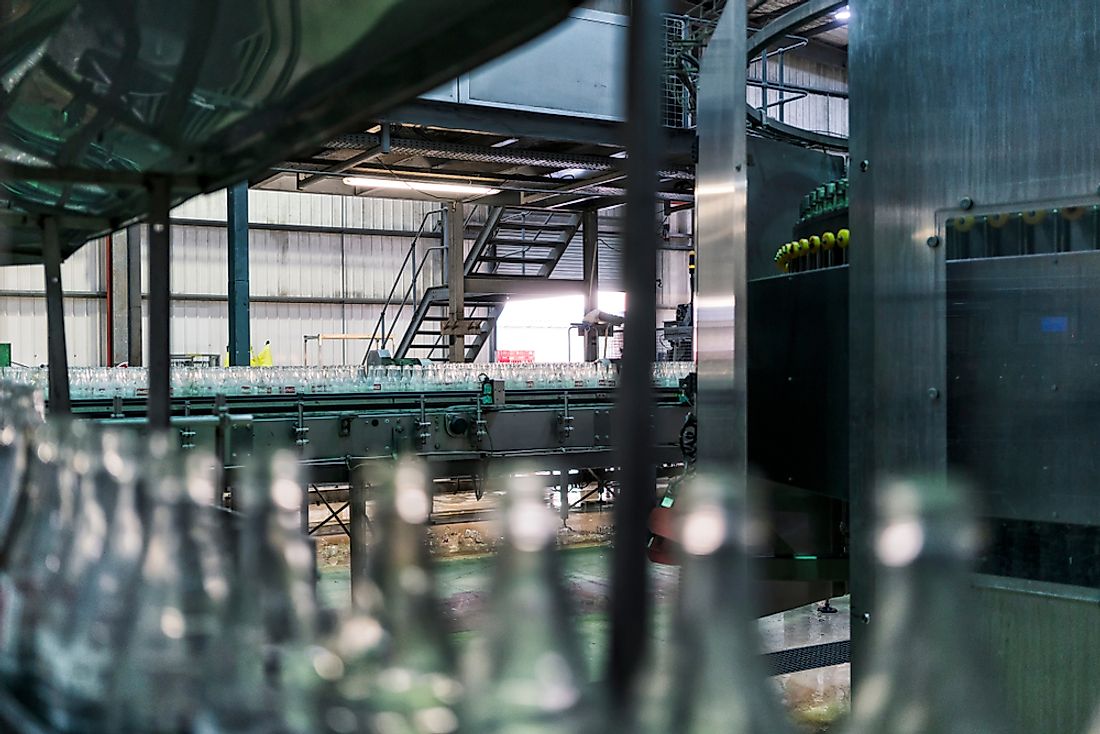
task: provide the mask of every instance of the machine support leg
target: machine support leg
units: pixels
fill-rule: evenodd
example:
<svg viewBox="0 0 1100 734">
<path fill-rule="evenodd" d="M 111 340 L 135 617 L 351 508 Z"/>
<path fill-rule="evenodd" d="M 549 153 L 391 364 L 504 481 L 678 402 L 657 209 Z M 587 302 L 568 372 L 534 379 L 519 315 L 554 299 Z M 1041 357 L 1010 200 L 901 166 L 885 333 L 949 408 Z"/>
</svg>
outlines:
<svg viewBox="0 0 1100 734">
<path fill-rule="evenodd" d="M 585 296 L 584 311 L 585 315 L 598 308 L 598 292 L 599 286 L 598 267 L 598 242 L 599 210 L 593 209 L 584 211 L 582 220 L 583 254 L 583 275 Z M 598 333 L 593 329 L 585 333 L 584 350 L 584 361 L 589 362 L 595 362 L 599 357 L 598 349 L 599 341 Z"/>
<path fill-rule="evenodd" d="M 66 415 L 71 413 L 71 406 L 63 300 L 63 290 L 61 276 L 61 248 L 59 228 L 56 219 L 49 217 L 43 220 L 43 251 L 47 307 L 48 337 L 48 395 L 50 412 L 55 415 Z"/>
<path fill-rule="evenodd" d="M 615 544 L 612 561 L 611 626 L 607 675 L 612 705 L 621 711 L 626 709 L 648 644 L 649 608 L 646 547 L 648 540 L 648 515 L 656 501 L 656 469 L 652 462 L 654 439 L 653 424 L 652 365 L 654 360 L 656 316 L 657 176 L 663 133 L 660 120 L 660 81 L 663 63 L 659 51 L 662 45 L 664 1 L 658 0 L 634 0 L 628 41 L 627 178 L 624 273 L 627 309 L 624 336 L 624 351 L 617 405 L 616 445 L 622 473 L 622 490 L 615 504 Z"/>
<path fill-rule="evenodd" d="M 228 230 L 228 318 L 229 322 L 228 351 L 229 366 L 249 366 L 250 327 L 249 286 L 249 251 L 248 186 L 246 181 L 228 188 L 227 224 Z"/>
<path fill-rule="evenodd" d="M 444 226 L 444 243 L 447 248 L 447 279 L 449 299 L 449 318 L 451 323 L 458 327 L 465 320 L 464 295 L 464 226 L 462 205 L 457 202 L 447 202 Z M 448 362 L 461 363 L 465 361 L 465 338 L 462 334 L 457 335 L 451 334 L 448 340 Z"/>
<path fill-rule="evenodd" d="M 570 507 L 568 495 L 569 485 L 569 468 L 563 467 L 561 471 L 559 486 L 560 515 L 563 526 L 567 524 Z"/>
<path fill-rule="evenodd" d="M 366 512 L 367 486 L 359 477 L 352 476 L 349 492 L 349 512 L 351 583 L 352 601 L 354 607 L 361 609 L 365 603 L 366 583 L 368 576 L 366 540 L 369 532 L 368 516 Z"/>
<path fill-rule="evenodd" d="M 155 177 L 150 182 L 150 214 L 148 226 L 149 246 L 149 387 L 148 416 L 150 426 L 155 429 L 167 429 L 170 424 L 170 253 L 169 211 L 170 207 L 170 181 L 164 177 Z"/>
</svg>

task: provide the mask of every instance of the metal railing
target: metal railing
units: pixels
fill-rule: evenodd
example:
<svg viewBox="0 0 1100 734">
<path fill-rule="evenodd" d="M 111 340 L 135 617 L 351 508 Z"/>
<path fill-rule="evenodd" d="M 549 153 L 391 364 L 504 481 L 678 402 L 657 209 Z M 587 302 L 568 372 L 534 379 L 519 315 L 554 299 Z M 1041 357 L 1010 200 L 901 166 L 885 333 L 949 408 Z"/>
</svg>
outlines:
<svg viewBox="0 0 1100 734">
<path fill-rule="evenodd" d="M 390 322 L 388 330 L 386 318 L 390 308 L 394 303 L 394 296 L 410 263 L 413 262 L 417 245 L 422 237 L 429 218 L 434 214 L 442 216 L 446 209 L 432 209 L 425 213 L 399 269 L 394 278 L 393 284 L 380 313 L 373 330 L 361 363 L 365 365 L 369 354 L 378 342 L 383 346 L 391 341 L 393 329 L 405 307 L 410 303 L 409 298 L 413 296 L 419 276 L 429 256 L 432 252 L 446 249 L 441 245 L 428 248 L 413 271 L 408 287 L 404 293 L 396 313 Z"/>
</svg>

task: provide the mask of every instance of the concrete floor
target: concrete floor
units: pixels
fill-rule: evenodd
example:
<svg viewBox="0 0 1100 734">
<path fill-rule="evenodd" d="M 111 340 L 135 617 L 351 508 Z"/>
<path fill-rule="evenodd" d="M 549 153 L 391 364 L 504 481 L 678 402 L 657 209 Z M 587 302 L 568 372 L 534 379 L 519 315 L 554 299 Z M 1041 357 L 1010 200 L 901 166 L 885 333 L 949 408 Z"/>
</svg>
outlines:
<svg viewBox="0 0 1100 734">
<path fill-rule="evenodd" d="M 609 585 L 610 549 L 605 546 L 570 548 L 563 552 L 566 581 L 578 615 L 577 626 L 593 677 L 598 677 L 602 667 L 609 624 L 606 613 Z M 828 732 L 832 724 L 846 713 L 849 706 L 850 674 L 848 664 L 774 677 L 776 689 L 797 722 L 808 732 Z M 440 558 L 437 563 L 439 592 L 454 629 L 456 645 L 460 648 L 473 635 L 486 600 L 492 571 L 492 556 L 483 555 L 476 557 Z M 845 598 L 832 601 L 839 613 L 824 614 L 817 611 L 817 604 L 763 618 L 759 622 L 762 653 L 849 639 L 849 601 Z M 678 577 L 677 568 L 651 565 L 655 613 L 653 636 L 656 645 L 669 643 L 671 635 L 671 608 Z M 350 578 L 344 559 L 334 554 L 326 555 L 322 548 L 322 573 L 319 591 L 322 599 L 333 608 L 342 608 L 350 602 Z"/>
</svg>

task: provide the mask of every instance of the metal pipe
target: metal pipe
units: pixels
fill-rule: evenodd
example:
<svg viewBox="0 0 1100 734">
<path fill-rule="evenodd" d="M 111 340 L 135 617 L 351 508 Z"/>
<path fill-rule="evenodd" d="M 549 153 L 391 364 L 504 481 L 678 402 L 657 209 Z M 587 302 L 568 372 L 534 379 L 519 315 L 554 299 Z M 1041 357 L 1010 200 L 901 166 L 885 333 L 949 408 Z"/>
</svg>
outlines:
<svg viewBox="0 0 1100 734">
<path fill-rule="evenodd" d="M 612 572 L 610 649 L 607 676 L 613 706 L 621 712 L 625 710 L 647 647 L 649 616 L 648 585 L 645 548 L 648 540 L 647 519 L 656 495 L 656 469 L 652 462 L 654 437 L 653 426 L 652 364 L 656 353 L 652 330 L 656 322 L 657 171 L 664 137 L 660 118 L 664 2 L 660 0 L 634 0 L 628 43 L 627 205 L 624 273 L 627 307 L 621 380 L 616 410 L 619 420 L 616 432 L 619 462 L 623 469 L 622 491 L 615 505 L 615 543 Z"/>
</svg>

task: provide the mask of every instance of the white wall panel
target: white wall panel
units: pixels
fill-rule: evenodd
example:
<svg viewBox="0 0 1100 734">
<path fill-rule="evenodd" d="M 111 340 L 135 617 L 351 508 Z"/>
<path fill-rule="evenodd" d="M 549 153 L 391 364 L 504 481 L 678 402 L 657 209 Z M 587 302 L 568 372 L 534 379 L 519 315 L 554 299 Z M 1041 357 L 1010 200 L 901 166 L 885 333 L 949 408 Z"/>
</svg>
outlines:
<svg viewBox="0 0 1100 734">
<path fill-rule="evenodd" d="M 846 99 L 829 97 L 817 94 L 811 94 L 803 98 L 789 102 L 784 107 L 784 122 L 808 130 L 847 136 L 849 129 L 848 105 Z M 820 88 L 832 91 L 846 92 L 848 88 L 848 75 L 845 67 L 822 63 L 802 58 L 795 54 L 789 54 L 785 57 L 783 80 L 790 85 Z M 762 89 L 751 85 L 747 91 L 747 102 L 757 108 L 762 104 Z M 772 56 L 768 64 L 768 78 L 770 82 L 779 83 L 779 67 L 776 58 Z M 757 79 L 761 78 L 761 63 L 757 61 L 749 66 L 748 77 Z M 779 101 L 779 92 L 769 89 L 769 103 Z M 779 120 L 780 107 L 770 107 L 768 115 Z M 787 92 L 787 99 L 797 95 Z"/>
<path fill-rule="evenodd" d="M 263 190 L 249 190 L 249 220 L 255 223 L 300 225 L 416 231 L 426 211 L 439 208 L 438 202 L 402 200 Z M 223 190 L 191 199 L 175 209 L 172 214 L 175 218 L 226 221 L 226 194 Z"/>
<path fill-rule="evenodd" d="M 3 308 L 0 312 L 0 341 L 12 343 L 12 360 L 18 363 L 30 365 L 39 365 L 47 362 L 46 300 L 41 296 L 17 296 L 3 299 Z M 105 322 L 101 300 L 86 298 L 66 299 L 64 310 L 68 352 L 70 366 L 95 366 L 100 364 L 102 344 L 105 344 Z"/>
<path fill-rule="evenodd" d="M 66 260 L 62 265 L 62 281 L 64 290 L 76 293 L 92 293 L 102 291 L 104 287 L 102 272 L 105 264 L 103 240 L 94 240 L 85 245 Z M 42 265 L 25 265 L 0 268 L 0 290 L 39 293 L 44 293 L 44 274 Z"/>
</svg>

